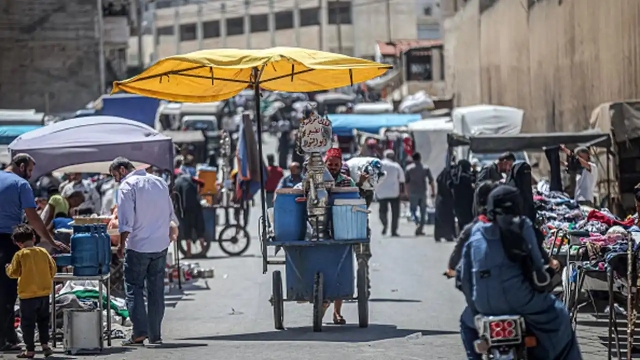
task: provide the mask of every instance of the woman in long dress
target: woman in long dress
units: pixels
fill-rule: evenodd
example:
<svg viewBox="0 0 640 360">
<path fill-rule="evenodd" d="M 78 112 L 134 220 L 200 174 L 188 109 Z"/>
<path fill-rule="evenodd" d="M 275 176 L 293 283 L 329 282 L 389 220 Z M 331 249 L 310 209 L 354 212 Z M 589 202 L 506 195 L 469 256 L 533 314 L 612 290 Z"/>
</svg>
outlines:
<svg viewBox="0 0 640 360">
<path fill-rule="evenodd" d="M 434 239 L 438 242 L 444 239 L 447 241 L 453 241 L 456 235 L 455 226 L 455 217 L 453 203 L 454 200 L 452 192 L 448 185 L 451 180 L 451 175 L 450 168 L 447 167 L 442 170 L 436 179 L 437 187 L 437 191 L 435 207 L 435 220 Z"/>
<path fill-rule="evenodd" d="M 465 159 L 459 160 L 455 171 L 453 172 L 451 181 L 449 186 L 453 194 L 454 200 L 454 212 L 458 222 L 458 228 L 460 232 L 467 224 L 472 222 L 474 217 L 474 186 L 475 180 L 472 174 L 471 163 Z"/>
</svg>

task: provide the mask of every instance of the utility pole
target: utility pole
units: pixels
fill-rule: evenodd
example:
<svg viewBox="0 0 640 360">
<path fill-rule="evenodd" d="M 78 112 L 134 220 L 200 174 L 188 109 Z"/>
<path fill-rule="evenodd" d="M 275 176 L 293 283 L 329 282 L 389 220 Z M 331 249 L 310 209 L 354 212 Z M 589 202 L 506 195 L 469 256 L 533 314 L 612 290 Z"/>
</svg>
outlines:
<svg viewBox="0 0 640 360">
<path fill-rule="evenodd" d="M 388 42 L 392 42 L 392 38 L 391 21 L 391 2 L 390 0 L 386 0 L 386 5 L 387 25 L 387 32 Z"/>
<path fill-rule="evenodd" d="M 299 47 L 301 46 L 300 35 L 300 15 L 299 0 L 294 0 L 294 12 L 293 16 L 294 24 L 295 46 Z"/>
<path fill-rule="evenodd" d="M 246 49 L 251 49 L 251 36 L 250 15 L 250 0 L 244 0 L 244 19 L 243 23 L 244 27 L 244 31 L 246 40 Z"/>
<path fill-rule="evenodd" d="M 155 63 L 156 59 L 158 58 L 159 38 L 157 26 L 157 15 L 155 7 L 155 3 L 151 3 L 150 5 L 153 17 L 151 26 L 152 28 L 152 38 L 153 43 L 152 47 L 153 51 L 150 61 L 151 63 Z"/>
<path fill-rule="evenodd" d="M 227 41 L 226 20 L 226 4 L 227 3 L 223 2 L 220 4 L 220 8 L 221 16 L 219 24 L 220 24 L 220 35 L 222 39 L 222 48 L 227 47 Z"/>
<path fill-rule="evenodd" d="M 106 82 L 106 72 L 105 70 L 106 66 L 105 62 L 104 39 L 104 30 L 103 7 L 102 0 L 97 0 L 98 20 L 98 44 L 99 68 L 100 88 L 99 86 L 100 95 L 104 94 L 105 90 Z"/>
<path fill-rule="evenodd" d="M 335 1 L 336 21 L 336 25 L 338 45 L 338 53 L 343 54 L 342 38 L 341 23 L 341 4 L 340 0 L 336 0 L 338 1 Z"/>
<path fill-rule="evenodd" d="M 180 23 L 180 14 L 179 3 L 177 3 L 174 12 L 174 31 L 175 51 L 175 55 L 177 55 L 181 53 L 181 48 L 180 44 L 181 40 L 180 31 L 181 30 Z"/>
<path fill-rule="evenodd" d="M 198 46 L 198 50 L 202 50 L 203 48 L 203 4 L 198 2 L 197 7 L 197 12 L 196 33 L 196 37 Z"/>
<path fill-rule="evenodd" d="M 136 2 L 137 18 L 137 25 L 138 31 L 137 35 L 138 59 L 138 65 L 140 72 L 144 69 L 143 34 L 143 23 L 144 5 L 143 0 L 139 0 Z"/>
<path fill-rule="evenodd" d="M 268 27 L 270 35 L 270 39 L 271 47 L 275 47 L 276 46 L 275 25 L 275 11 L 274 0 L 269 0 L 268 4 L 269 8 L 268 19 Z"/>
</svg>

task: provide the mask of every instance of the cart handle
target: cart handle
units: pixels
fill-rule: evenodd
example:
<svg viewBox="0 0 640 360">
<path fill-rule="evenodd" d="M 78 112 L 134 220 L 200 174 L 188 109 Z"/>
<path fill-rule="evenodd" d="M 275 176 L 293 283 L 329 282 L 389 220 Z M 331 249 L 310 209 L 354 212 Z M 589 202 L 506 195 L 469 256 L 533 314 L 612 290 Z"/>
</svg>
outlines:
<svg viewBox="0 0 640 360">
<path fill-rule="evenodd" d="M 371 212 L 371 210 L 365 209 L 363 209 L 358 206 L 352 206 L 352 212 L 362 212 L 368 214 L 372 213 Z"/>
</svg>

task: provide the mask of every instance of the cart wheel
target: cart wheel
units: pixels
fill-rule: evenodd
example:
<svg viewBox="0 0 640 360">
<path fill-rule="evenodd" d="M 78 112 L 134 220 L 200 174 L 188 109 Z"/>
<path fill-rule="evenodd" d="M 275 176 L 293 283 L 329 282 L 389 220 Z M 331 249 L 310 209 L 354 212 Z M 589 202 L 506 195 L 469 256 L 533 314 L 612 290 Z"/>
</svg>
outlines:
<svg viewBox="0 0 640 360">
<path fill-rule="evenodd" d="M 322 273 L 318 272 L 315 276 L 314 280 L 313 293 L 313 332 L 322 332 L 322 323 L 324 312 L 323 284 L 323 277 Z"/>
<path fill-rule="evenodd" d="M 275 329 L 280 330 L 284 330 L 283 319 L 284 307 L 283 288 L 281 272 L 279 271 L 274 271 L 272 274 L 272 287 L 273 305 L 274 323 Z"/>
<path fill-rule="evenodd" d="M 202 259 L 206 258 L 211 245 L 210 241 L 204 241 L 204 243 L 200 243 L 199 241 L 179 240 L 178 243 L 178 248 L 180 253 L 184 258 L 195 259 Z M 187 257 L 188 252 L 187 251 L 187 247 L 189 247 L 191 251 L 191 256 Z"/>
<path fill-rule="evenodd" d="M 364 328 L 368 327 L 369 323 L 369 314 L 368 291 L 368 279 L 367 274 L 368 270 L 368 266 L 367 262 L 363 259 L 358 261 L 357 276 L 357 301 L 358 305 L 359 327 Z"/>
<path fill-rule="evenodd" d="M 250 244 L 250 236 L 246 229 L 239 225 L 229 225 L 222 229 L 218 236 L 218 242 L 220 247 L 223 252 L 230 256 L 239 256 L 246 252 Z"/>
</svg>

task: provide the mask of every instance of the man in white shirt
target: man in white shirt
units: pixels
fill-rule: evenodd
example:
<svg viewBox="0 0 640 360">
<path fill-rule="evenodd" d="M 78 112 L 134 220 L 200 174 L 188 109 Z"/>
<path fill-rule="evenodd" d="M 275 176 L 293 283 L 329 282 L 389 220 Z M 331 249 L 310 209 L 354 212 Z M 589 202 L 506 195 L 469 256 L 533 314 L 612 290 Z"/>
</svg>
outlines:
<svg viewBox="0 0 640 360">
<path fill-rule="evenodd" d="M 164 282 L 167 250 L 170 244 L 170 223 L 178 224 L 168 186 L 163 179 L 148 173 L 143 169 L 137 171 L 129 160 L 119 157 L 112 162 L 109 171 L 115 181 L 121 183 L 118 192 L 118 228 L 121 236 L 118 254 L 124 258 L 124 274 L 127 306 L 133 326 L 131 338 L 123 342 L 124 346 L 143 345 L 146 338 L 152 344 L 161 344 L 161 326 L 164 313 Z M 148 313 L 145 307 L 144 290 L 146 285 L 148 296 Z"/>
<path fill-rule="evenodd" d="M 575 155 L 579 162 L 582 168 L 578 172 L 576 175 L 576 184 L 574 198 L 579 204 L 593 207 L 594 195 L 598 180 L 597 165 L 590 160 L 590 155 L 588 149 L 584 147 L 575 148 Z M 574 153 L 569 150 L 563 145 L 561 145 L 561 150 L 569 156 L 574 156 Z"/>
<path fill-rule="evenodd" d="M 404 193 L 405 174 L 402 168 L 395 160 L 395 152 L 392 150 L 385 150 L 383 154 L 385 159 L 381 160 L 382 165 L 382 169 L 386 174 L 375 190 L 375 193 L 379 203 L 379 214 L 383 229 L 382 234 L 386 235 L 388 227 L 388 216 L 389 206 L 391 209 L 391 237 L 398 237 L 398 225 L 400 214 L 400 195 Z"/>
<path fill-rule="evenodd" d="M 80 215 L 90 215 L 94 213 L 98 214 L 102 211 L 101 202 L 101 198 L 94 184 L 89 180 L 82 179 L 82 174 L 78 173 L 71 173 L 66 175 L 69 177 L 67 182 L 61 185 L 62 189 L 60 192 L 63 197 L 67 197 L 76 191 L 80 191 L 83 193 L 85 201 L 77 208 Z"/>
</svg>

